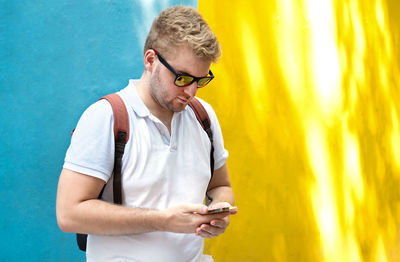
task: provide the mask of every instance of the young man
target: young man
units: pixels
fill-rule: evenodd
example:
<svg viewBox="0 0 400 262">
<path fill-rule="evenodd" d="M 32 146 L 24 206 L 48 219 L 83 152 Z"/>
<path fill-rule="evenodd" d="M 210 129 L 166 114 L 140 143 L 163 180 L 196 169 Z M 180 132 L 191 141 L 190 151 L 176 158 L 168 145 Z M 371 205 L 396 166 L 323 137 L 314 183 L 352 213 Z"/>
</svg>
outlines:
<svg viewBox="0 0 400 262">
<path fill-rule="evenodd" d="M 100 100 L 85 111 L 78 123 L 67 152 L 63 169 L 60 175 L 57 198 L 57 218 L 60 228 L 66 232 L 89 233 L 87 247 L 87 261 L 199 261 L 203 248 L 203 238 L 213 238 L 223 233 L 228 225 L 230 212 L 207 214 L 209 208 L 233 206 L 234 200 L 226 164 L 228 153 L 224 148 L 221 130 L 216 116 L 210 105 L 201 100 L 210 117 L 214 141 L 214 175 L 210 174 L 210 155 L 211 143 L 188 104 L 195 96 L 198 88 L 205 86 L 213 77 L 210 66 L 220 56 L 220 46 L 214 34 L 199 13 L 194 8 L 180 6 L 165 9 L 154 21 L 144 46 L 144 72 L 138 81 L 131 80 L 128 86 L 119 92 L 129 112 L 130 134 L 122 163 L 122 205 L 114 205 L 111 185 L 114 156 L 113 115 L 111 105 L 105 100 Z M 208 207 L 203 204 L 206 192 L 213 199 Z M 101 199 L 96 199 L 105 184 L 105 189 Z"/>
</svg>

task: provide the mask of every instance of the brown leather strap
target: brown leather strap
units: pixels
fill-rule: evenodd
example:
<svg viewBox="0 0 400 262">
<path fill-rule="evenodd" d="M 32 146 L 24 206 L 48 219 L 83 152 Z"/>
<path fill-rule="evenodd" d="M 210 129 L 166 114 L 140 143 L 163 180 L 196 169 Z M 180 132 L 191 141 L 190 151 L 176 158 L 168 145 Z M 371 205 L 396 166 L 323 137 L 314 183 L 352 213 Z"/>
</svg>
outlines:
<svg viewBox="0 0 400 262">
<path fill-rule="evenodd" d="M 114 135 L 116 140 L 117 138 L 118 131 L 121 131 L 126 132 L 126 139 L 125 144 L 129 139 L 129 122 L 128 113 L 126 109 L 126 107 L 122 99 L 119 95 L 114 93 L 115 94 L 110 94 L 105 96 L 99 99 L 106 99 L 111 105 L 113 110 L 114 122 Z"/>
<path fill-rule="evenodd" d="M 129 138 L 129 117 L 124 103 L 120 96 L 116 94 L 110 94 L 100 99 L 106 99 L 111 105 L 113 110 L 114 122 L 115 149 L 114 161 L 113 178 L 113 202 L 116 204 L 122 204 L 122 159 L 124 152 L 125 146 Z"/>
<path fill-rule="evenodd" d="M 199 123 L 200 123 L 202 127 L 207 134 L 209 138 L 211 144 L 210 157 L 210 167 L 211 177 L 210 182 L 212 178 L 214 173 L 214 151 L 213 140 L 213 136 L 211 128 L 211 122 L 208 113 L 198 99 L 194 98 L 193 98 L 189 104 L 189 105 L 193 110 Z M 208 205 L 212 200 L 212 198 L 206 192 L 206 204 Z"/>
<path fill-rule="evenodd" d="M 207 112 L 199 100 L 194 97 L 189 104 L 189 105 L 193 110 L 195 114 L 197 119 L 200 123 L 204 130 L 207 130 L 205 129 L 210 127 L 211 120 L 210 122 L 210 120 Z M 209 127 L 205 126 L 205 120 L 208 121 L 209 125 Z"/>
<path fill-rule="evenodd" d="M 129 138 L 129 119 L 125 104 L 119 95 L 115 94 L 110 94 L 106 96 L 99 99 L 105 99 L 111 104 L 113 112 L 114 122 L 115 151 L 114 159 L 113 180 L 113 202 L 117 204 L 122 204 L 122 159 L 124 152 L 125 146 Z M 86 252 L 87 240 L 87 234 L 83 234 L 77 233 L 76 237 L 79 249 Z M 97 199 L 101 199 L 105 186 L 104 186 L 99 195 Z M 75 131 L 73 129 L 72 133 Z"/>
</svg>

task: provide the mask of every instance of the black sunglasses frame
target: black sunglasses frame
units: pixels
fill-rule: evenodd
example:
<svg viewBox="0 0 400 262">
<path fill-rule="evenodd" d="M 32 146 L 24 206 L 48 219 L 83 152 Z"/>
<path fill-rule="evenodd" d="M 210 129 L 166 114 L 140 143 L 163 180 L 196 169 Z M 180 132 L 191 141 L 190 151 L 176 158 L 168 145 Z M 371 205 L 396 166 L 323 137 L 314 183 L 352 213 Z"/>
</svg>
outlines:
<svg viewBox="0 0 400 262">
<path fill-rule="evenodd" d="M 210 69 L 209 71 L 209 75 L 211 76 L 201 77 L 196 77 L 186 73 L 185 74 L 181 74 L 177 73 L 171 65 L 154 49 L 152 47 L 151 50 L 153 50 L 159 59 L 160 62 L 175 75 L 174 85 L 181 87 L 185 87 L 193 83 L 194 82 L 196 82 L 198 88 L 201 88 L 207 85 L 214 77 L 214 76 Z M 180 85 L 176 84 L 179 77 L 184 77 L 182 76 L 187 76 L 192 78 L 192 81 L 184 85 Z M 201 79 L 207 79 L 207 82 L 204 84 L 200 86 L 198 84 Z"/>
</svg>

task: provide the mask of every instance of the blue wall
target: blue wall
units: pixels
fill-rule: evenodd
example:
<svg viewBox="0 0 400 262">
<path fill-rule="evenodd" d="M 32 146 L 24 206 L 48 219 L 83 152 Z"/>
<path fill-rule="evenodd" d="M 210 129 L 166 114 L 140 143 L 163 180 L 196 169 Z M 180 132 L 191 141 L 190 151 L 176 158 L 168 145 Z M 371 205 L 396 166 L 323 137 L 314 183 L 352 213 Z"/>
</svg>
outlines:
<svg viewBox="0 0 400 262">
<path fill-rule="evenodd" d="M 55 207 L 56 192 L 59 174 L 62 168 L 64 156 L 69 144 L 71 132 L 84 109 L 103 95 L 117 91 L 127 85 L 129 78 L 139 78 L 143 70 L 142 53 L 143 42 L 153 19 L 164 7 L 179 4 L 197 6 L 197 1 L 167 1 L 87 0 L 83 1 L 51 0 L 0 1 L 0 138 L 0 232 L 1 236 L 0 257 L 2 261 L 85 261 L 84 253 L 78 250 L 75 244 L 75 235 L 61 232 L 56 224 Z"/>
</svg>

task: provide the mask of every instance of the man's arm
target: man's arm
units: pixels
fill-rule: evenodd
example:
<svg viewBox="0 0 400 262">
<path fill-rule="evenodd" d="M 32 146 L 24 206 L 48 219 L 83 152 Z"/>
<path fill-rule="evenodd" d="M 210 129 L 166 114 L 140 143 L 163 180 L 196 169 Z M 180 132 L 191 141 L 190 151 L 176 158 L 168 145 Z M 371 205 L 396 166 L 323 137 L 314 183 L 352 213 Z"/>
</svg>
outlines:
<svg viewBox="0 0 400 262">
<path fill-rule="evenodd" d="M 202 224 L 209 223 L 214 219 L 222 218 L 224 215 L 219 214 L 213 215 L 203 215 L 207 213 L 207 207 L 202 205 L 187 204 L 183 204 L 172 207 L 165 210 L 157 210 L 134 208 L 130 208 L 105 202 L 97 198 L 104 184 L 103 180 L 90 176 L 72 171 L 67 169 L 63 169 L 59 179 L 56 208 L 57 220 L 60 228 L 65 232 L 74 232 L 91 234 L 106 235 L 134 234 L 157 231 L 166 231 L 180 233 L 195 233 L 197 228 Z"/>
<path fill-rule="evenodd" d="M 212 201 L 209 205 L 209 209 L 224 207 L 229 206 L 233 206 L 235 200 L 229 177 L 227 165 L 225 163 L 222 167 L 214 171 L 214 175 L 210 182 L 207 193 L 212 200 Z M 236 214 L 236 211 L 225 214 L 225 217 L 220 218 L 213 220 L 207 224 L 203 224 L 198 228 L 196 230 L 196 234 L 201 236 L 205 238 L 212 238 L 217 236 L 223 233 L 229 224 L 229 215 Z"/>
<path fill-rule="evenodd" d="M 224 164 L 222 167 L 214 171 L 214 173 L 213 177 L 210 182 L 207 193 L 208 195 L 212 200 L 212 201 L 209 206 L 213 206 L 214 204 L 222 202 L 226 202 L 233 206 L 235 201 L 233 191 L 231 187 L 231 183 L 229 177 L 228 171 L 227 164 Z"/>
</svg>

